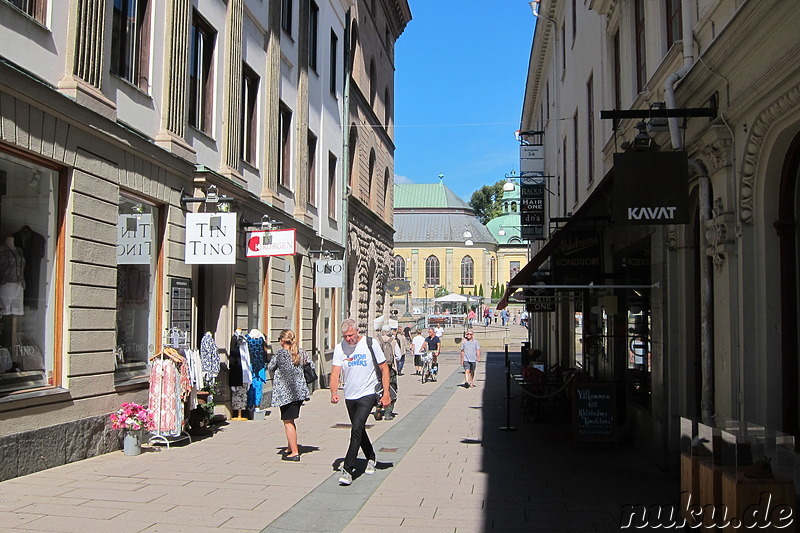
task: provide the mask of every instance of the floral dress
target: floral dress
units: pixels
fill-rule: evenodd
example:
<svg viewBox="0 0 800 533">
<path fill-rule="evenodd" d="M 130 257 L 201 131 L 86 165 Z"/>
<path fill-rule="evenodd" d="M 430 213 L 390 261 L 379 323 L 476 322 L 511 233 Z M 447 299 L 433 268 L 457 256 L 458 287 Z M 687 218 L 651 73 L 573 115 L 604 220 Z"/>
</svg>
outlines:
<svg viewBox="0 0 800 533">
<path fill-rule="evenodd" d="M 309 398 L 309 391 L 304 377 L 303 368 L 303 364 L 306 359 L 305 353 L 301 352 L 304 362 L 296 366 L 293 364 L 290 352 L 284 348 L 280 348 L 271 359 L 268 366 L 268 370 L 274 373 L 273 380 L 272 407 L 279 407 L 297 401 L 303 401 Z"/>
</svg>

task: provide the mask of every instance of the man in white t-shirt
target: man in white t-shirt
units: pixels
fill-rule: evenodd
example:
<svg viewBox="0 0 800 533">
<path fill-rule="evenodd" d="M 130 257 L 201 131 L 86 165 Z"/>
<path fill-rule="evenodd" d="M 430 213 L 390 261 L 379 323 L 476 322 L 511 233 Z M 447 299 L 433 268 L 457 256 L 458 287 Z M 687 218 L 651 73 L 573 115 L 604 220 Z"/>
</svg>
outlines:
<svg viewBox="0 0 800 533">
<path fill-rule="evenodd" d="M 421 358 L 423 354 L 423 346 L 425 342 L 425 337 L 422 336 L 420 329 L 416 329 L 416 335 L 412 338 L 412 342 L 414 361 L 415 371 L 415 375 L 420 375 L 422 366 Z"/>
<path fill-rule="evenodd" d="M 345 403 L 351 423 L 350 443 L 340 473 L 339 482 L 343 485 L 350 485 L 359 448 L 363 451 L 368 463 L 364 473 L 369 475 L 375 473 L 376 457 L 374 449 L 365 429 L 366 421 L 376 403 L 375 389 L 378 381 L 372 356 L 373 352 L 381 374 L 383 393 L 378 408 L 386 408 L 391 402 L 389 391 L 389 372 L 385 357 L 378 341 L 360 336 L 355 319 L 345 319 L 341 326 L 343 341 L 335 346 L 332 363 L 330 383 L 331 403 L 338 404 L 340 376 L 344 378 L 344 391 Z M 372 340 L 371 351 L 367 341 Z"/>
<path fill-rule="evenodd" d="M 434 329 L 434 333 L 440 340 L 441 341 L 443 339 L 444 329 L 441 325 L 437 325 Z"/>
</svg>

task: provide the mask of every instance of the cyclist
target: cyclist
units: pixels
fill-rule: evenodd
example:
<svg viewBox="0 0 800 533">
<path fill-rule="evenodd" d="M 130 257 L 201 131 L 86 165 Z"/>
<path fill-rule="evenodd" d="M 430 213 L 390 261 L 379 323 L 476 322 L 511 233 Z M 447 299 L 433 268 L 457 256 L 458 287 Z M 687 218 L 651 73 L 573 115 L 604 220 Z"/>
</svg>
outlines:
<svg viewBox="0 0 800 533">
<path fill-rule="evenodd" d="M 433 328 L 429 328 L 428 333 L 428 337 L 425 338 L 422 349 L 423 353 L 427 353 L 433 357 L 432 368 L 432 373 L 438 373 L 438 356 L 440 352 L 441 342 L 440 338 L 435 333 Z"/>
</svg>

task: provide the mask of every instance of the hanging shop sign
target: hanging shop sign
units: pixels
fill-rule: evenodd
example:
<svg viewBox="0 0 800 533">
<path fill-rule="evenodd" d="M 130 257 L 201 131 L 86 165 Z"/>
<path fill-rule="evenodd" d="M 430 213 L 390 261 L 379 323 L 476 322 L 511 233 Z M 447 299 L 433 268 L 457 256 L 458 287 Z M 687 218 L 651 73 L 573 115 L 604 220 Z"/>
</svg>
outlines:
<svg viewBox="0 0 800 533">
<path fill-rule="evenodd" d="M 601 235 L 598 230 L 589 228 L 585 229 L 577 228 L 571 230 L 558 242 L 552 256 L 553 283 L 558 285 L 581 284 L 593 283 L 598 284 L 604 283 L 602 266 L 603 250 Z"/>
<path fill-rule="evenodd" d="M 651 225 L 684 224 L 689 222 L 688 173 L 688 160 L 685 152 L 626 152 L 614 155 L 614 167 L 613 218 L 615 223 L 629 225 Z"/>
<path fill-rule="evenodd" d="M 520 211 L 521 235 L 523 239 L 534 240 L 543 240 L 545 237 L 544 231 L 545 223 L 544 205 L 546 188 L 544 182 L 544 178 L 540 176 L 534 177 L 522 177 L 520 181 L 520 201 L 521 207 Z"/>
<path fill-rule="evenodd" d="M 391 279 L 386 283 L 385 288 L 387 293 L 393 296 L 404 296 L 410 292 L 410 284 L 408 281 L 401 279 Z"/>
<path fill-rule="evenodd" d="M 520 175 L 522 178 L 539 176 L 540 177 L 544 175 L 544 145 L 520 145 Z"/>
<path fill-rule="evenodd" d="M 555 289 L 552 288 L 553 280 L 551 273 L 548 271 L 537 271 L 530 276 L 529 284 L 536 285 L 550 285 L 550 288 L 528 288 L 524 289 L 525 308 L 529 313 L 544 312 L 554 312 L 556 309 L 556 298 Z"/>
<path fill-rule="evenodd" d="M 284 230 L 258 230 L 247 233 L 246 242 L 246 257 L 261 257 L 295 255 L 296 249 L 296 229 L 286 229 Z"/>
<path fill-rule="evenodd" d="M 185 264 L 236 264 L 236 238 L 237 234 L 236 213 L 186 213 L 186 231 Z"/>
<path fill-rule="evenodd" d="M 319 260 L 315 262 L 315 286 L 322 288 L 341 288 L 343 285 L 344 260 Z"/>
<path fill-rule="evenodd" d="M 150 264 L 152 257 L 153 228 L 151 214 L 119 214 L 117 225 L 117 264 Z"/>
</svg>

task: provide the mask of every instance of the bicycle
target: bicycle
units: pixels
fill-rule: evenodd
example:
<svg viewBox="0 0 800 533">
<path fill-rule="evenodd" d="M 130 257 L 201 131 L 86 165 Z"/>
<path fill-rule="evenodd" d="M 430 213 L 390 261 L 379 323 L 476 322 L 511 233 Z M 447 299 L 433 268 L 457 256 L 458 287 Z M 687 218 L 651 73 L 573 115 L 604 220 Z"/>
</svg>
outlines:
<svg viewBox="0 0 800 533">
<path fill-rule="evenodd" d="M 435 352 L 431 351 L 421 357 L 422 363 L 421 382 L 424 383 L 427 381 L 437 381 L 438 365 L 435 361 Z"/>
</svg>

